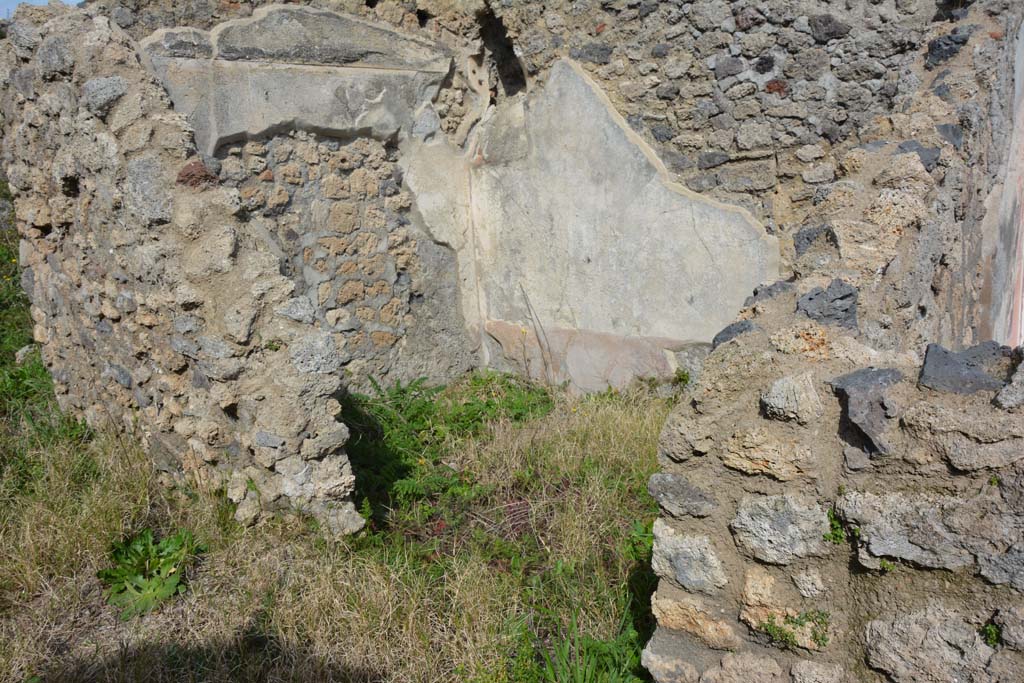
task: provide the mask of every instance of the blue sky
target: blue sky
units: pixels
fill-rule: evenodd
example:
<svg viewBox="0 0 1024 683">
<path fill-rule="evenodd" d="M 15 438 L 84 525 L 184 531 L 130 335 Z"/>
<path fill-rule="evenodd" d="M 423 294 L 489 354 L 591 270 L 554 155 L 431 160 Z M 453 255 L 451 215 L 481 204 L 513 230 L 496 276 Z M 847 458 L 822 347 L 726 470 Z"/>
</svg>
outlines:
<svg viewBox="0 0 1024 683">
<path fill-rule="evenodd" d="M 6 19 L 13 11 L 16 6 L 21 3 L 22 0 L 0 0 L 0 18 Z M 47 0 L 26 0 L 29 4 L 42 5 L 47 4 Z"/>
</svg>

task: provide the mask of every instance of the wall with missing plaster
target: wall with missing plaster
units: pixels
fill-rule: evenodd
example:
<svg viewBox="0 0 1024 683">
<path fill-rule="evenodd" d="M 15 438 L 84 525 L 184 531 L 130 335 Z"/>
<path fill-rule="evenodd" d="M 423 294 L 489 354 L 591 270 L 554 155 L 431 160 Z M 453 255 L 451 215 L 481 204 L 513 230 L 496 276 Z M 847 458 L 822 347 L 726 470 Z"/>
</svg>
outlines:
<svg viewBox="0 0 1024 683">
<path fill-rule="evenodd" d="M 338 417 L 343 392 L 420 377 L 440 383 L 479 365 L 511 369 L 589 390 L 625 386 L 641 377 L 671 378 L 688 343 L 707 344 L 755 286 L 778 275 L 778 247 L 753 216 L 675 185 L 654 153 L 632 132 L 580 66 L 562 61 L 530 95 L 511 86 L 501 107 L 491 106 L 490 74 L 477 56 L 348 16 L 303 7 L 271 5 L 207 29 L 163 28 L 137 44 L 104 15 L 60 7 L 30 10 L 13 23 L 4 50 L 5 160 L 23 238 L 21 252 L 36 328 L 63 407 L 97 424 L 140 425 L 143 438 L 169 472 L 182 471 L 208 487 L 225 487 L 244 523 L 281 507 L 305 508 L 343 533 L 362 526 L 351 501 L 356 481 L 343 449 L 349 433 Z M 478 87 L 445 96 L 456 58 Z M 454 112 L 437 112 L 446 97 L 466 100 L 464 121 L 445 129 Z"/>
<path fill-rule="evenodd" d="M 227 490 L 244 523 L 282 507 L 307 509 L 343 534 L 360 528 L 338 399 L 350 388 L 426 375 L 438 382 L 484 364 L 590 390 L 689 367 L 701 374 L 667 421 L 650 490 L 662 509 L 654 528 L 655 615 L 660 625 L 643 658 L 658 682 L 820 681 L 1011 680 L 1024 664 L 1019 635 L 993 648 L 977 634 L 987 622 L 1021 633 L 1024 376 L 1019 351 L 981 340 L 1019 335 L 1020 228 L 1019 129 L 1020 6 L 983 0 L 955 18 L 935 1 L 532 2 L 508 0 L 462 12 L 455 3 L 431 3 L 425 20 L 406 2 L 344 3 L 359 19 L 288 5 L 113 1 L 20 10 L 0 47 L 5 167 L 16 199 L 25 287 L 62 406 L 93 421 L 138 429 L 163 470 Z M 296 75 L 317 86 L 297 99 Z"/>
</svg>

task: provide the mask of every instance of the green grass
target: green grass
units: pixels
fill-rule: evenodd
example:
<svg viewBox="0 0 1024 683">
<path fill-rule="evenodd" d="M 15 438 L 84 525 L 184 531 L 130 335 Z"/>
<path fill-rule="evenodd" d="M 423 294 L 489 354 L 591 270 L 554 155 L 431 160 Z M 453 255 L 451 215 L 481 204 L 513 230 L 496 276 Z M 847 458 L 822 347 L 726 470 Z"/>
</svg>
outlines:
<svg viewBox="0 0 1024 683">
<path fill-rule="evenodd" d="M 423 379 L 383 389 L 374 381 L 375 396 L 352 395 L 346 403 L 342 418 L 350 427 L 351 437 L 346 449 L 359 477 L 359 490 L 364 507 L 373 521 L 380 523 L 388 510 L 409 510 L 411 505 L 422 500 L 442 500 L 451 508 L 484 493 L 444 461 L 446 453 L 461 439 L 478 436 L 484 432 L 488 424 L 503 420 L 519 423 L 549 414 L 554 402 L 546 390 L 511 376 L 487 371 L 475 373 L 453 387 L 428 387 Z"/>
<path fill-rule="evenodd" d="M 478 680 L 539 681 L 576 681 L 564 675 L 571 667 L 580 681 L 648 681 L 639 663 L 639 652 L 654 626 L 648 603 L 655 581 L 649 570 L 651 543 L 650 524 L 657 511 L 644 490 L 651 462 L 624 477 L 611 476 L 604 465 L 585 456 L 570 463 L 556 462 L 545 449 L 558 446 L 541 442 L 531 443 L 534 458 L 501 482 L 484 470 L 483 458 L 453 458 L 469 443 L 486 448 L 492 437 L 488 432 L 496 423 L 513 432 L 551 414 L 557 401 L 549 390 L 508 375 L 480 371 L 447 388 L 428 388 L 421 382 L 375 390 L 375 396 L 351 396 L 343 416 L 353 432 L 347 449 L 357 472 L 358 492 L 371 523 L 370 532 L 356 543 L 362 550 L 402 551 L 418 559 L 427 575 L 441 580 L 460 562 L 484 563 L 495 568 L 529 613 L 530 629 L 509 640 L 506 670 Z M 536 529 L 528 500 L 564 505 L 561 490 L 594 482 L 613 500 L 628 496 L 637 511 L 646 511 L 643 521 L 621 522 L 597 557 L 573 556 L 555 559 L 545 541 L 552 529 Z M 575 605 L 592 603 L 595 597 L 612 606 L 619 622 L 615 631 L 602 640 L 580 633 Z M 571 415 L 636 399 L 609 393 L 565 407 Z M 508 622 L 509 636 L 524 628 L 521 619 Z M 581 599 L 582 591 L 605 591 Z"/>
<path fill-rule="evenodd" d="M 758 629 L 768 635 L 771 643 L 782 648 L 795 649 L 799 646 L 796 634 L 792 629 L 788 628 L 784 625 L 778 623 L 774 615 L 769 615 L 767 619 L 758 625 Z"/>
<path fill-rule="evenodd" d="M 168 482 L 133 438 L 91 431 L 58 411 L 48 373 L 37 352 L 17 366 L 13 354 L 31 341 L 27 302 L 19 289 L 13 237 L 0 229 L 0 545 L 0 667 L 8 679 L 194 681 L 285 680 L 517 683 L 644 681 L 638 654 L 654 627 L 648 601 L 656 583 L 650 569 L 651 524 L 658 510 L 646 491 L 646 480 L 656 469 L 655 445 L 670 403 L 646 391 L 610 392 L 582 399 L 495 373 L 476 373 L 441 389 L 419 382 L 378 389 L 370 396 L 348 396 L 343 415 L 353 434 L 348 449 L 357 474 L 358 500 L 370 521 L 365 533 L 340 539 L 300 514 L 283 514 L 251 529 L 237 526 L 226 498 Z M 149 529 L 157 540 L 183 529 L 208 548 L 188 569 L 188 589 L 125 624 L 117 606 L 108 605 L 99 573 L 112 570 L 111 546 Z"/>
</svg>

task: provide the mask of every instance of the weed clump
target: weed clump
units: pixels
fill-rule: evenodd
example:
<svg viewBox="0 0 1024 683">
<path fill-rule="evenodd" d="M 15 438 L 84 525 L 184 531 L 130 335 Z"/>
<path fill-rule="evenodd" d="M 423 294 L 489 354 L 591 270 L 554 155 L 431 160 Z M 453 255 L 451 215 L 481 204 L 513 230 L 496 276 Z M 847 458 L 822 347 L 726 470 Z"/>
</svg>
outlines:
<svg viewBox="0 0 1024 683">
<path fill-rule="evenodd" d="M 1002 635 L 1001 629 L 997 624 L 989 623 L 983 626 L 980 631 L 980 634 L 985 643 L 990 647 L 994 648 L 998 646 L 1001 641 Z"/>
<path fill-rule="evenodd" d="M 827 646 L 829 642 L 828 630 L 830 623 L 830 616 L 828 612 L 821 610 L 812 610 L 803 612 L 796 616 L 785 616 L 782 624 L 778 623 L 774 615 L 769 615 L 767 619 L 758 625 L 758 629 L 766 634 L 773 645 L 786 649 L 795 649 L 801 646 L 795 629 L 810 626 L 810 639 L 819 649 Z"/>
<path fill-rule="evenodd" d="M 834 509 L 829 509 L 827 514 L 830 528 L 829 532 L 823 535 L 824 540 L 837 545 L 841 545 L 847 542 L 847 535 L 842 523 Z"/>
<path fill-rule="evenodd" d="M 149 528 L 132 537 L 114 544 L 111 550 L 112 567 L 98 572 L 97 577 L 108 587 L 106 593 L 109 604 L 122 608 L 121 618 L 125 620 L 153 610 L 172 596 L 184 593 L 186 589 L 186 570 L 197 554 L 205 551 L 205 546 L 196 542 L 191 532 L 183 529 L 157 542 Z"/>
</svg>

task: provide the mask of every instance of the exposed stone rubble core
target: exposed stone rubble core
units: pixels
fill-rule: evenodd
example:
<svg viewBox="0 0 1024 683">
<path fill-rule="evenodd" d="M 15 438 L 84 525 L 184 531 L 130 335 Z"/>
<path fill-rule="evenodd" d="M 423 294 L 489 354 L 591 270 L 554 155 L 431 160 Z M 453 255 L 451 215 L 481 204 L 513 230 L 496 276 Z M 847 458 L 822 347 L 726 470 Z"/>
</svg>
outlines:
<svg viewBox="0 0 1024 683">
<path fill-rule="evenodd" d="M 357 119 L 345 139 L 298 130 L 275 132 L 244 143 L 223 145 L 204 159 L 194 157 L 191 128 L 138 61 L 137 45 L 105 17 L 56 7 L 19 10 L 12 27 L 13 40 L 2 43 L 6 169 L 16 199 L 25 287 L 33 302 L 35 335 L 53 372 L 61 405 L 95 423 L 137 428 L 168 473 L 182 470 L 205 486 L 226 489 L 244 523 L 279 507 L 304 509 L 342 533 L 357 530 L 364 523 L 351 501 L 355 478 L 343 449 L 349 433 L 339 417 L 342 390 L 365 387 L 372 376 L 387 381 L 425 376 L 440 380 L 466 371 L 475 362 L 456 306 L 453 255 L 416 228 L 411 221 L 412 198 L 402 188 L 394 136 L 413 127 L 412 103 L 432 96 L 421 82 L 405 107 L 392 110 L 380 138 L 358 136 L 365 121 Z M 381 28 L 397 43 L 402 36 Z M 246 41 L 235 37 L 236 54 Z M 436 93 L 440 75 L 430 76 Z"/>
<path fill-rule="evenodd" d="M 894 301 L 912 301 L 913 279 L 889 280 L 889 273 L 944 230 L 945 210 L 979 218 L 962 224 L 964 245 L 973 243 L 983 223 L 985 195 L 963 194 L 960 187 L 986 186 L 999 196 L 1007 167 L 990 176 L 984 168 L 969 168 L 967 153 L 1001 155 L 1014 124 L 1000 120 L 1002 136 L 983 137 L 975 127 L 933 156 L 916 147 L 875 138 L 894 134 L 903 113 L 880 114 L 865 126 L 858 145 L 835 146 L 836 175 L 795 238 L 795 279 L 756 291 L 737 321 L 720 332 L 695 384 L 670 417 L 659 441 L 662 470 L 649 485 L 664 514 L 655 522 L 654 569 L 660 580 L 654 603 L 659 626 L 643 657 L 658 683 L 769 680 L 774 681 L 1005 682 L 1022 680 L 1024 653 L 1015 631 L 1024 602 L 1024 413 L 1019 399 L 1024 350 L 989 342 L 969 346 L 926 344 L 916 333 L 951 312 L 943 307 L 918 309 L 922 324 L 899 328 L 889 306 Z M 1013 70 L 1023 7 L 979 2 L 964 17 L 955 41 L 922 43 L 908 72 L 916 81 L 903 100 L 922 126 L 949 126 L 976 104 L 998 112 L 1015 94 L 989 77 L 989 68 Z M 713 574 L 706 558 L 691 559 L 685 546 L 659 539 L 706 539 L 714 553 Z M 971 83 L 969 103 L 943 85 Z M 851 22 L 845 28 L 852 36 L 864 29 Z M 940 23 L 935 33 L 955 27 Z"/>
<path fill-rule="evenodd" d="M 103 13 L 57 7 L 20 9 L 3 46 L 7 167 L 23 234 L 22 256 L 44 356 L 53 369 L 62 405 L 98 424 L 138 425 L 170 473 L 183 469 L 208 487 L 225 487 L 244 523 L 282 506 L 305 509 L 345 532 L 362 525 L 351 501 L 355 478 L 343 451 L 348 432 L 339 419 L 341 394 L 371 383 L 424 376 L 440 382 L 479 364 L 514 369 L 588 390 L 627 385 L 639 377 L 671 378 L 680 366 L 694 368 L 713 332 L 738 309 L 747 291 L 778 275 L 778 244 L 750 214 L 673 185 L 666 167 L 626 125 L 581 66 L 559 61 L 536 96 L 516 95 L 506 65 L 497 71 L 508 97 L 499 108 L 490 107 L 492 77 L 471 48 L 459 50 L 364 19 L 305 7 L 270 5 L 215 26 L 160 28 L 137 45 Z M 476 102 L 454 130 L 452 108 L 440 114 L 458 79 L 457 97 Z M 689 313 L 678 317 L 677 293 L 686 291 Z M 464 205 L 460 187 L 478 188 Z"/>
</svg>

